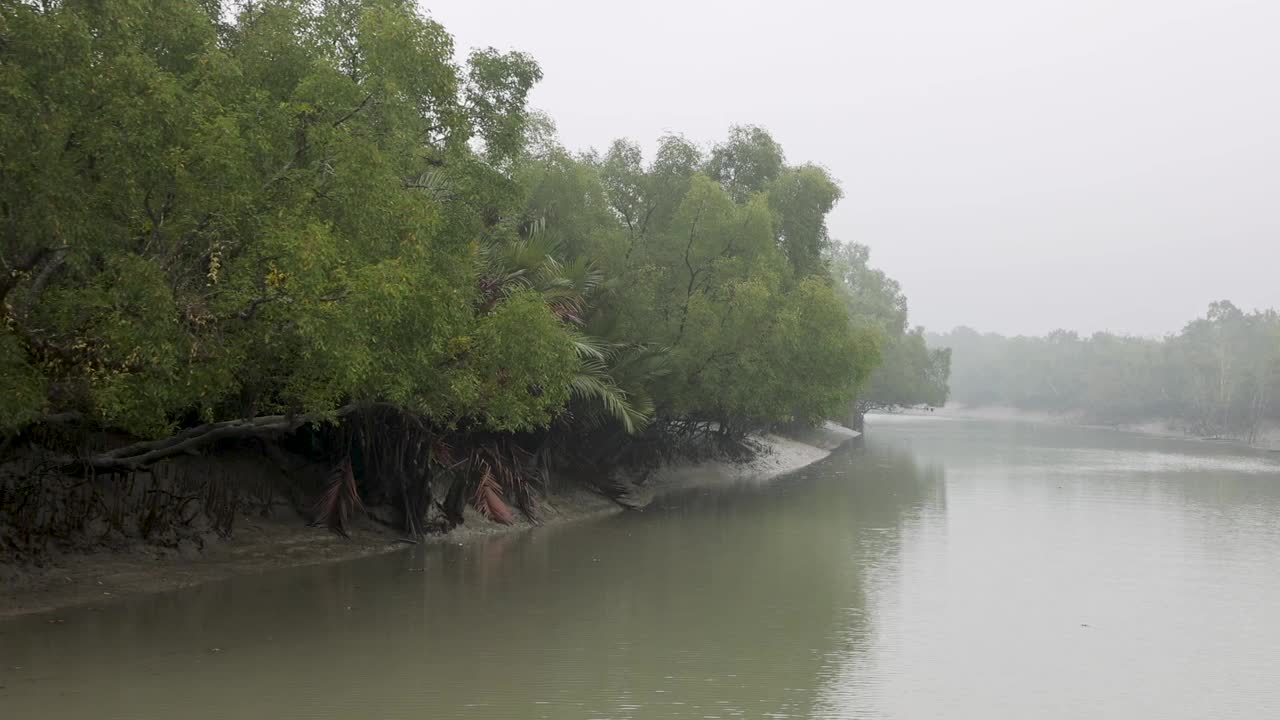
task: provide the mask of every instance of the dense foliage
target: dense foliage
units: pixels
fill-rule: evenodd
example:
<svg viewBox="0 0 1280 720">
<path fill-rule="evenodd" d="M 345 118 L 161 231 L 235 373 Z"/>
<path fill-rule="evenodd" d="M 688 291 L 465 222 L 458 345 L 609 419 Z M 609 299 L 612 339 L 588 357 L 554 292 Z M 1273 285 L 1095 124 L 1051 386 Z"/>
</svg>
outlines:
<svg viewBox="0 0 1280 720">
<path fill-rule="evenodd" d="M 858 416 L 870 410 L 920 406 L 936 407 L 944 405 L 948 399 L 951 352 L 946 348 L 929 348 L 923 327 L 909 327 L 906 298 L 897 282 L 868 265 L 869 249 L 859 243 L 833 247 L 829 267 L 836 286 L 843 298 L 850 316 L 857 325 L 877 328 L 884 339 L 882 363 L 874 370 L 868 382 L 858 393 L 855 410 Z"/>
<path fill-rule="evenodd" d="M 5 3 L 0 54 L 0 228 L 4 268 L 5 426 L 75 410 L 98 424 L 142 435 L 162 435 L 189 418 L 217 419 L 271 412 L 328 413 L 351 399 L 377 397 L 444 419 L 472 417 L 496 429 L 519 429 L 547 423 L 567 398 L 573 347 L 547 308 L 518 295 L 490 308 L 478 305 L 479 253 L 503 201 L 520 193 L 506 171 L 520 156 L 525 95 L 539 72 L 531 59 L 518 54 L 474 53 L 465 67 L 454 66 L 449 35 L 401 2 L 327 3 L 277 2 L 249 5 L 226 27 L 204 5 L 188 0 L 69 2 L 40 7 Z M 449 185 L 448 202 L 434 183 Z"/>
<path fill-rule="evenodd" d="M 520 478 L 552 437 L 607 428 L 616 436 L 678 428 L 732 438 L 773 425 L 843 417 L 885 353 L 898 365 L 871 384 L 878 402 L 938 402 L 945 394 L 945 364 L 907 324 L 898 286 L 866 266 L 866 249 L 844 250 L 830 240 L 825 219 L 842 193 L 821 166 L 788 164 L 781 147 L 760 127 L 736 127 L 725 141 L 705 149 L 677 136 L 663 137 L 651 159 L 634 143 L 619 140 L 603 153 L 572 154 L 558 144 L 552 123 L 525 106 L 541 70 L 523 53 L 479 49 L 459 64 L 450 35 L 406 0 L 271 0 L 227 6 L 200 0 L 7 0 L 0 7 L 0 433 L 8 437 L 52 424 L 161 440 L 111 450 L 64 466 L 129 472 L 213 440 L 295 432 L 303 425 L 347 418 L 328 506 L 344 517 L 362 461 L 400 480 L 382 490 L 419 515 L 430 505 L 430 490 L 413 499 L 429 466 L 450 467 L 457 442 L 471 449 L 469 481 L 450 489 L 449 511 L 456 521 L 464 495 L 499 515 L 498 487 L 529 500 Z M 356 437 L 365 458 L 352 465 Z"/>
<path fill-rule="evenodd" d="M 1171 421 L 1196 434 L 1209 436 L 1230 435 L 1252 440 L 1266 422 L 1280 421 L 1280 317 L 1273 310 L 1246 313 L 1226 301 L 1212 304 L 1204 317 L 1190 321 L 1180 333 L 1159 340 L 1102 333 L 1087 337 L 1059 330 L 1044 337 L 1007 337 L 961 328 L 930 340 L 938 345 L 950 347 L 954 355 L 952 383 L 954 400 L 967 405 L 997 405 L 1044 412 L 1081 414 L 1092 422 L 1129 423 L 1153 420 Z"/>
</svg>

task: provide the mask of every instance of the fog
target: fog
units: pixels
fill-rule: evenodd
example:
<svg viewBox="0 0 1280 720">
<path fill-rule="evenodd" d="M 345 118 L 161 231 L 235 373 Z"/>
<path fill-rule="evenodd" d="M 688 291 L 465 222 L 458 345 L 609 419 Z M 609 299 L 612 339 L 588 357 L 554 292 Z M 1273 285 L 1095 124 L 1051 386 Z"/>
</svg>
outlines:
<svg viewBox="0 0 1280 720">
<path fill-rule="evenodd" d="M 846 196 L 829 220 L 833 236 L 870 245 L 874 262 L 901 281 L 911 303 L 913 321 L 940 330 L 963 324 L 1005 333 L 1041 333 L 1056 328 L 1158 335 L 1175 330 L 1214 300 L 1228 298 L 1243 308 L 1280 304 L 1274 273 L 1280 262 L 1280 91 L 1280 3 L 1237 0 L 934 0 L 760 3 L 656 0 L 624 4 L 577 0 L 547 3 L 423 0 L 424 6 L 455 35 L 460 50 L 487 45 L 528 51 L 546 72 L 532 103 L 552 116 L 569 148 L 605 147 L 618 135 L 651 145 L 660 134 L 676 131 L 705 144 L 723 137 L 731 123 L 762 124 L 788 150 L 788 161 L 823 163 L 842 183 Z"/>
</svg>

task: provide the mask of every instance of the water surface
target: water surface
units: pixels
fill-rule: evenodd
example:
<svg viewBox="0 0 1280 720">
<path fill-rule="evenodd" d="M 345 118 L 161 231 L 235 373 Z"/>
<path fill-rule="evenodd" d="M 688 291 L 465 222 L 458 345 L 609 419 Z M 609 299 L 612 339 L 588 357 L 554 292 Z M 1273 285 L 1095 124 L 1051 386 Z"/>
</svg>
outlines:
<svg viewBox="0 0 1280 720">
<path fill-rule="evenodd" d="M 1280 461 L 1273 455 L 1103 431 L 935 418 L 876 417 L 863 444 L 846 446 L 821 463 L 769 483 L 676 495 L 647 512 L 460 546 L 437 546 L 331 566 L 302 568 L 60 614 L 61 625 L 36 616 L 0 624 L 0 716 L 7 718 L 319 718 L 611 718 L 1058 718 L 1175 719 L 1280 717 Z"/>
</svg>

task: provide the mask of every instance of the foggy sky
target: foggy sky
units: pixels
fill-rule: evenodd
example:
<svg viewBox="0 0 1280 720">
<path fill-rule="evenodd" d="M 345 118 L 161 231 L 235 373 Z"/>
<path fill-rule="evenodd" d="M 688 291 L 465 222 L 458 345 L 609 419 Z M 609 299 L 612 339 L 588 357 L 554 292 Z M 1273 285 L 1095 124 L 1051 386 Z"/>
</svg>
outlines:
<svg viewBox="0 0 1280 720">
<path fill-rule="evenodd" d="M 840 180 L 846 196 L 828 220 L 834 237 L 871 246 L 873 262 L 904 284 L 914 322 L 941 331 L 960 324 L 1007 333 L 1042 333 L 1055 328 L 1157 335 L 1175 331 L 1214 300 L 1228 298 L 1245 309 L 1280 305 L 1280 0 L 885 0 L 760 2 L 553 0 L 542 1 L 419 0 L 456 38 L 460 50 L 489 45 L 530 52 L 546 74 L 532 103 L 552 116 L 570 149 L 605 148 L 615 137 L 630 137 L 649 149 L 663 132 L 677 131 L 702 144 L 720 140 L 733 123 L 760 124 L 784 146 L 791 163 L 820 162 Z"/>
</svg>

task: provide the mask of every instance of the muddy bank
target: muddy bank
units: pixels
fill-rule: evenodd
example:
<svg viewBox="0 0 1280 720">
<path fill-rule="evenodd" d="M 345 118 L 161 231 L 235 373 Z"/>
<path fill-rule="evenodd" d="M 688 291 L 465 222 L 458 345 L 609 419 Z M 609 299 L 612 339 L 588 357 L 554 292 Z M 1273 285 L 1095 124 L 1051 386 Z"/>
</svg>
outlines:
<svg viewBox="0 0 1280 720">
<path fill-rule="evenodd" d="M 1082 414 L 1074 413 L 1059 414 L 1030 411 L 1001 406 L 975 406 L 949 405 L 937 410 L 937 414 L 949 417 L 1043 423 L 1102 428 L 1153 436 L 1195 440 L 1231 444 L 1280 453 L 1280 426 L 1268 425 L 1259 430 L 1251 443 L 1247 438 L 1229 434 L 1216 437 L 1205 437 L 1188 432 L 1170 420 L 1151 420 L 1140 423 L 1121 423 L 1106 425 L 1090 422 Z"/>
<path fill-rule="evenodd" d="M 134 594 L 170 591 L 240 575 L 265 572 L 281 568 L 341 561 L 407 548 L 399 533 L 367 518 L 358 518 L 347 540 L 320 528 L 308 527 L 304 517 L 238 517 L 236 531 L 230 538 L 211 541 L 200 551 L 159 547 L 139 542 L 90 553 L 64 553 L 51 557 L 42 568 L 0 564 L 0 618 L 54 610 L 65 607 L 105 603 Z M 621 507 L 603 497 L 583 489 L 560 493 L 542 504 L 544 527 L 620 511 Z M 522 517 L 512 526 L 494 524 L 468 509 L 467 522 L 447 534 L 427 536 L 422 543 L 462 542 L 496 533 L 520 532 L 535 526 Z"/>
<path fill-rule="evenodd" d="M 290 512 L 267 518 L 250 513 L 236 519 L 234 534 L 230 538 L 210 540 L 202 549 L 180 544 L 177 548 L 150 545 L 141 541 L 125 542 L 93 552 L 54 553 L 39 567 L 23 567 L 0 559 L 0 619 L 70 607 L 110 603 L 131 595 L 175 590 L 240 575 L 266 572 L 281 568 L 342 561 L 406 548 L 399 533 L 366 517 L 358 518 L 349 539 L 340 538 L 321 528 L 308 527 L 304 518 Z M 675 465 L 659 469 L 644 483 L 642 504 L 663 493 L 700 486 L 764 481 L 819 461 L 858 433 L 833 424 L 787 437 L 768 435 L 757 438 L 763 450 L 749 462 L 733 463 L 715 461 Z M 585 488 L 572 488 L 555 493 L 541 504 L 541 528 L 625 511 L 621 505 Z M 468 508 L 466 523 L 445 534 L 428 536 L 423 543 L 461 543 L 490 535 L 524 532 L 537 527 L 521 516 L 510 526 L 493 523 Z"/>
</svg>

